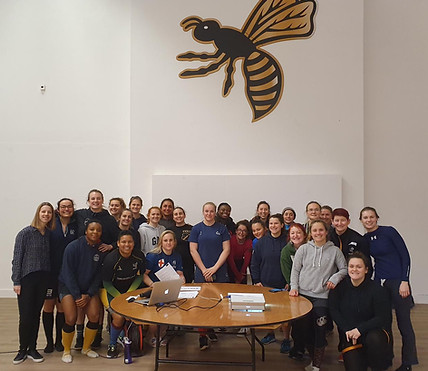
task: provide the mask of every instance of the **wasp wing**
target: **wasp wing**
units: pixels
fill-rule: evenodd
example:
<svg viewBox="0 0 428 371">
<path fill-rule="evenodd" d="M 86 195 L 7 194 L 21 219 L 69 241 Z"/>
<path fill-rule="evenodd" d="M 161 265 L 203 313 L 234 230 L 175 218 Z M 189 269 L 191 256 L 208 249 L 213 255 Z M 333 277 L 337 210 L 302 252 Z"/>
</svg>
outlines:
<svg viewBox="0 0 428 371">
<path fill-rule="evenodd" d="M 247 19 L 242 29 L 242 33 L 246 36 L 253 42 L 255 46 L 261 46 L 288 39 L 292 39 L 308 37 L 314 32 L 314 17 L 316 9 L 316 5 L 315 0 L 260 0 Z"/>
</svg>

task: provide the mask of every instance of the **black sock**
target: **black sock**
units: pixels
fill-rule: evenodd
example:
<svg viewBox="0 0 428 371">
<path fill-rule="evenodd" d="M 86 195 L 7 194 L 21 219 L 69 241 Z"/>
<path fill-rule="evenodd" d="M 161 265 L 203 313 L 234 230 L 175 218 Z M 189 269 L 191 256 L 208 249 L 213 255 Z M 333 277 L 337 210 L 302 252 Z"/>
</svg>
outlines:
<svg viewBox="0 0 428 371">
<path fill-rule="evenodd" d="M 43 325 L 46 337 L 47 343 L 53 345 L 53 313 L 51 312 L 47 312 L 43 311 L 42 318 Z"/>
<path fill-rule="evenodd" d="M 57 311 L 55 320 L 56 334 L 56 344 L 61 344 L 62 340 L 62 329 L 64 325 L 65 321 L 65 317 L 63 312 L 58 312 Z"/>
<path fill-rule="evenodd" d="M 77 337 L 83 337 L 83 333 L 84 325 L 82 324 L 77 324 L 76 327 L 76 331 Z"/>
</svg>

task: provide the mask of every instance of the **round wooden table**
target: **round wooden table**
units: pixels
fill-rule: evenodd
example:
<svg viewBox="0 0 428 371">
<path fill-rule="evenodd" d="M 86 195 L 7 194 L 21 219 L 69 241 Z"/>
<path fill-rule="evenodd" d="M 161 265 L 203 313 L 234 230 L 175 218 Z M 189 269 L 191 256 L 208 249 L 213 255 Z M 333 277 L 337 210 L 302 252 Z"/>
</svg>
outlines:
<svg viewBox="0 0 428 371">
<path fill-rule="evenodd" d="M 202 286 L 197 298 L 177 301 L 180 307 L 166 305 L 160 308 L 153 306 L 148 307 L 134 302 L 129 303 L 126 299 L 131 295 L 136 295 L 149 289 L 141 289 L 133 292 L 120 295 L 111 301 L 111 309 L 117 313 L 137 323 L 142 322 L 163 325 L 203 328 L 221 327 L 226 328 L 236 328 L 247 327 L 251 329 L 251 340 L 252 362 L 210 362 L 164 359 L 159 359 L 159 340 L 156 348 L 155 371 L 160 363 L 185 363 L 189 364 L 198 363 L 214 365 L 222 364 L 251 366 L 255 371 L 255 328 L 282 323 L 299 318 L 310 312 L 312 305 L 308 300 L 302 297 L 289 297 L 288 292 L 284 291 L 272 293 L 265 287 L 224 283 L 204 283 L 185 286 Z M 226 297 L 230 293 L 263 293 L 266 303 L 265 310 L 261 312 L 249 312 L 232 310 Z M 222 295 L 224 299 L 220 300 Z"/>
</svg>

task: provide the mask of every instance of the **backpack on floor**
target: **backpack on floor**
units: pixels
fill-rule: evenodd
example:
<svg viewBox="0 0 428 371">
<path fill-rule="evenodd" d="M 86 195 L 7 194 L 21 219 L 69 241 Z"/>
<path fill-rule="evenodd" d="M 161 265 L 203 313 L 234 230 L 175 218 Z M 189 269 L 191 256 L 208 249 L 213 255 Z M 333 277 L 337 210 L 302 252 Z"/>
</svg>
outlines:
<svg viewBox="0 0 428 371">
<path fill-rule="evenodd" d="M 125 332 L 126 335 L 131 342 L 131 353 L 132 357 L 139 357 L 143 355 L 143 345 L 144 341 L 143 330 L 143 325 L 139 325 L 132 322 L 128 322 L 125 326 L 126 331 Z"/>
</svg>

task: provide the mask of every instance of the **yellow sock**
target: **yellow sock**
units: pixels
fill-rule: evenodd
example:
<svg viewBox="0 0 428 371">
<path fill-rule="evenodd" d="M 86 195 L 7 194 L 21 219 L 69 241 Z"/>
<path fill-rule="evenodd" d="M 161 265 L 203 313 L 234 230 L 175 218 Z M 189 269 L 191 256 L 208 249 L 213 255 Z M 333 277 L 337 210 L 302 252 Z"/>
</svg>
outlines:
<svg viewBox="0 0 428 371">
<path fill-rule="evenodd" d="M 63 331 L 62 332 L 62 341 L 64 348 L 64 353 L 70 353 L 71 351 L 71 346 L 75 333 L 75 331 L 71 332 L 72 333 L 67 333 Z"/>
<path fill-rule="evenodd" d="M 84 334 L 84 339 L 82 351 L 83 352 L 90 349 L 90 347 L 97 333 L 97 329 L 90 329 L 87 327 L 85 327 Z"/>
</svg>

